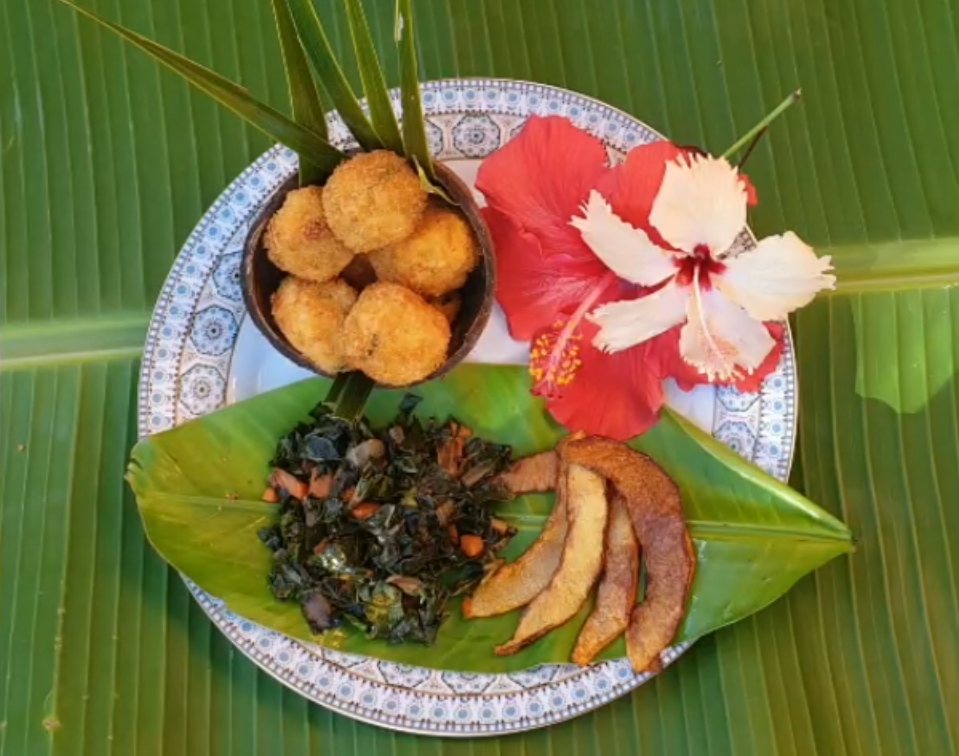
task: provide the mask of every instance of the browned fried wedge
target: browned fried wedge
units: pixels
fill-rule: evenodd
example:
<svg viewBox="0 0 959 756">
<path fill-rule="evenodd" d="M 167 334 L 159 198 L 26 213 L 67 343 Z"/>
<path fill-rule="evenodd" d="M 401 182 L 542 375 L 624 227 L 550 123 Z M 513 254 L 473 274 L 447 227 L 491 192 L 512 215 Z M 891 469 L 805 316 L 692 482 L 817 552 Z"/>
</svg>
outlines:
<svg viewBox="0 0 959 756">
<path fill-rule="evenodd" d="M 598 588 L 595 606 L 579 635 L 572 656 L 572 662 L 582 666 L 588 665 L 605 648 L 627 629 L 631 612 L 635 606 L 638 585 L 640 561 L 640 550 L 625 501 L 620 494 L 614 492 L 609 501 L 610 511 L 605 540 L 605 558 L 603 572 Z"/>
<path fill-rule="evenodd" d="M 683 515 L 679 491 L 676 485 L 654 461 L 623 444 L 606 439 L 592 437 L 568 443 L 562 451 L 562 461 L 585 467 L 609 479 L 625 499 L 646 564 L 647 588 L 644 601 L 633 610 L 627 632 L 627 653 L 635 672 L 656 671 L 661 667 L 659 655 L 672 641 L 684 617 L 690 587 L 694 575 L 696 559 Z"/>
<path fill-rule="evenodd" d="M 568 528 L 561 561 L 549 584 L 525 609 L 512 639 L 494 650 L 497 655 L 504 656 L 514 654 L 572 618 L 587 599 L 602 569 L 603 561 L 603 546 L 608 514 L 604 480 L 598 475 L 578 465 L 570 465 L 566 471 L 561 470 L 561 476 L 566 478 L 566 503 Z"/>
<path fill-rule="evenodd" d="M 551 450 L 529 456 L 519 460 L 512 468 L 498 477 L 496 481 L 503 485 L 512 493 L 516 495 L 537 492 L 544 492 L 552 490 L 556 487 L 557 470 L 559 465 L 557 452 Z"/>
<path fill-rule="evenodd" d="M 567 533 L 567 501 L 565 481 L 560 481 L 556 491 L 556 498 L 553 510 L 537 540 L 516 560 L 499 568 L 483 581 L 463 604 L 463 613 L 466 618 L 490 617 L 507 613 L 526 605 L 547 587 L 560 562 Z"/>
</svg>

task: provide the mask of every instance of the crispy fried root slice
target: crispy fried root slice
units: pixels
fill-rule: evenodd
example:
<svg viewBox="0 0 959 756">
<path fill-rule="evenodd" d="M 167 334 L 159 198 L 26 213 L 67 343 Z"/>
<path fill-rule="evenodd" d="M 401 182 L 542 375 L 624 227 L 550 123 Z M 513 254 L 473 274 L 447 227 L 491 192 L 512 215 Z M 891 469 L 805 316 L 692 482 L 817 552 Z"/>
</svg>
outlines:
<svg viewBox="0 0 959 756">
<path fill-rule="evenodd" d="M 512 639 L 494 650 L 498 656 L 513 655 L 569 620 L 580 610 L 603 568 L 603 548 L 608 512 L 604 479 L 579 465 L 571 465 L 560 474 L 566 477 L 568 530 L 560 564 L 548 586 L 525 609 Z"/>
<path fill-rule="evenodd" d="M 497 481 L 503 485 L 512 493 L 516 495 L 537 492 L 544 492 L 552 490 L 556 487 L 558 460 L 557 452 L 551 450 L 526 457 L 520 460 L 508 471 L 499 476 Z"/>
<path fill-rule="evenodd" d="M 694 575 L 696 559 L 683 514 L 678 487 L 654 461 L 623 444 L 606 439 L 593 437 L 566 444 L 562 457 L 565 463 L 581 465 L 609 479 L 626 501 L 637 538 L 643 551 L 648 576 L 645 600 L 633 610 L 627 632 L 627 653 L 635 672 L 658 671 L 661 666 L 659 655 L 672 642 L 685 614 L 689 591 Z"/>
<path fill-rule="evenodd" d="M 518 559 L 501 567 L 484 580 L 463 604 L 463 613 L 466 618 L 490 617 L 507 613 L 526 605 L 548 586 L 560 563 L 567 532 L 567 488 L 565 480 L 561 480 L 557 487 L 554 508 L 539 537 Z"/>
<path fill-rule="evenodd" d="M 627 629 L 631 611 L 635 607 L 640 567 L 640 550 L 625 501 L 622 496 L 610 490 L 609 517 L 605 540 L 605 561 L 594 608 L 578 637 L 571 660 L 578 665 L 585 666 L 592 662 L 595 657 Z"/>
</svg>

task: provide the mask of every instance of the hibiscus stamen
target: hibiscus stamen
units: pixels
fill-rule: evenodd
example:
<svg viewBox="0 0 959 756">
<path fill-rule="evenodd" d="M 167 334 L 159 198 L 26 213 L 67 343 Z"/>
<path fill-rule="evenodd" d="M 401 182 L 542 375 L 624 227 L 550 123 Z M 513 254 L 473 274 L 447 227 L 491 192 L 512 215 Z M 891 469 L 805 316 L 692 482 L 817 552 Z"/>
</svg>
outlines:
<svg viewBox="0 0 959 756">
<path fill-rule="evenodd" d="M 583 319 L 592 309 L 598 299 L 618 277 L 611 272 L 603 276 L 589 292 L 571 316 L 566 320 L 559 319 L 548 329 L 536 337 L 531 346 L 529 371 L 534 380 L 533 394 L 550 399 L 558 398 L 562 394 L 562 389 L 572 383 L 582 365 L 580 354 L 582 335 L 579 331 Z"/>
<path fill-rule="evenodd" d="M 692 364 L 706 375 L 708 380 L 739 380 L 742 376 L 742 371 L 735 361 L 737 350 L 735 346 L 724 339 L 718 338 L 711 333 L 709 327 L 702 301 L 701 289 L 700 280 L 700 270 L 697 266 L 694 272 L 693 289 L 692 295 L 696 304 L 694 310 L 697 316 L 699 328 L 705 342 L 706 350 L 706 358 L 703 364 Z"/>
</svg>

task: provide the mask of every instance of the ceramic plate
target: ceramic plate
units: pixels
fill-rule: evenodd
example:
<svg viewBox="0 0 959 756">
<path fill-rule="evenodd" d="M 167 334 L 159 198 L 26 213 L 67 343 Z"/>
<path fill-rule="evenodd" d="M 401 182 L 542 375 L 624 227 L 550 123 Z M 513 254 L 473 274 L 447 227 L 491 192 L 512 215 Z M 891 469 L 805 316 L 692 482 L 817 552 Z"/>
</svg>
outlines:
<svg viewBox="0 0 959 756">
<path fill-rule="evenodd" d="M 145 437 L 265 391 L 309 376 L 273 350 L 246 316 L 239 281 L 243 243 L 258 208 L 296 169 L 296 157 L 290 150 L 277 146 L 251 165 L 210 208 L 184 246 L 162 291 L 151 322 L 143 361 L 139 399 L 139 434 Z M 549 665 L 510 675 L 465 674 L 405 666 L 330 651 L 291 639 L 230 613 L 214 598 L 190 584 L 191 591 L 212 620 L 239 649 L 270 674 L 313 701 L 351 717 L 399 730 L 447 736 L 496 735 L 541 727 L 582 714 L 633 690 L 650 676 L 634 674 L 625 660 L 602 663 L 583 670 L 571 665 Z M 605 141 L 611 162 L 619 162 L 630 148 L 663 138 L 635 118 L 584 96 L 536 84 L 497 80 L 448 80 L 423 85 L 423 100 L 432 152 L 472 185 L 481 160 L 515 136 L 531 115 L 561 115 Z M 791 466 L 797 413 L 797 390 L 791 338 L 778 371 L 769 377 L 758 395 L 705 387 L 689 394 L 671 389 L 669 403 L 705 430 L 781 480 L 786 480 Z M 498 310 L 469 360 L 510 365 L 527 361 L 527 347 L 510 339 Z M 331 119 L 331 138 L 339 147 L 349 146 L 351 140 L 341 121 Z M 666 665 L 678 658 L 687 647 L 678 645 L 663 654 Z M 749 247 L 752 238 L 745 233 L 739 242 Z"/>
</svg>

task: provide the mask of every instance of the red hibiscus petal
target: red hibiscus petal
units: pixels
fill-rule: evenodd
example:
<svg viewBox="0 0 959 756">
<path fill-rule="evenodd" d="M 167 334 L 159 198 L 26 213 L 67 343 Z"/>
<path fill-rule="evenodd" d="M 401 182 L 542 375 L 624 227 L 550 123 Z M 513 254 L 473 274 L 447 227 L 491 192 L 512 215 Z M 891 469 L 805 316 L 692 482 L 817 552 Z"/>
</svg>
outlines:
<svg viewBox="0 0 959 756">
<path fill-rule="evenodd" d="M 686 152 L 669 141 L 660 141 L 638 147 L 629 152 L 625 161 L 601 176 L 596 187 L 606 198 L 616 213 L 633 226 L 646 230 L 653 242 L 666 248 L 670 248 L 655 229 L 649 226 L 649 214 L 663 180 L 667 163 Z"/>
<path fill-rule="evenodd" d="M 533 234 L 523 231 L 505 215 L 489 208 L 483 211 L 496 248 L 497 284 L 496 296 L 506 315 L 511 336 L 520 341 L 530 341 L 536 333 L 553 324 L 563 311 L 574 309 L 596 284 L 596 280 L 607 272 L 604 265 L 594 256 L 576 258 L 565 255 L 544 256 L 540 241 Z"/>
<path fill-rule="evenodd" d="M 657 365 L 663 378 L 672 377 L 682 391 L 689 391 L 698 386 L 710 383 L 706 376 L 683 359 L 679 350 L 679 342 L 682 326 L 678 326 L 649 341 L 651 358 Z M 751 374 L 738 381 L 717 382 L 716 385 L 733 385 L 739 390 L 745 393 L 756 393 L 760 391 L 764 381 L 778 366 L 784 350 L 784 329 L 780 324 L 768 323 L 766 328 L 776 341 L 775 345 L 761 365 Z"/>
<path fill-rule="evenodd" d="M 666 401 L 662 384 L 655 362 L 648 359 L 648 347 L 643 345 L 614 354 L 607 354 L 596 349 L 591 343 L 598 330 L 595 326 L 587 322 L 583 324 L 579 356 L 583 363 L 572 383 L 565 387 L 562 397 L 548 401 L 547 408 L 553 417 L 571 431 L 580 430 L 592 435 L 599 435 L 622 441 L 628 440 L 648 431 L 657 423 L 660 410 Z"/>
<path fill-rule="evenodd" d="M 477 175 L 476 186 L 485 196 L 489 206 L 507 215 L 525 231 L 535 234 L 542 244 L 545 255 L 563 254 L 584 257 L 594 256 L 582 240 L 580 233 L 570 225 L 571 218 L 577 215 L 601 175 L 607 171 L 607 154 L 601 141 L 574 126 L 570 121 L 561 117 L 533 117 L 528 120 L 521 133 L 496 152 L 484 160 Z"/>
<path fill-rule="evenodd" d="M 684 154 L 684 150 L 667 141 L 660 141 L 635 148 L 629 152 L 624 162 L 608 171 L 600 178 L 597 187 L 610 203 L 620 217 L 635 226 L 645 226 L 652 206 L 663 180 L 667 163 Z"/>
<path fill-rule="evenodd" d="M 745 189 L 747 196 L 747 205 L 750 207 L 755 207 L 759 203 L 757 190 L 750 180 L 747 175 L 740 173 L 740 179 Z"/>
</svg>

